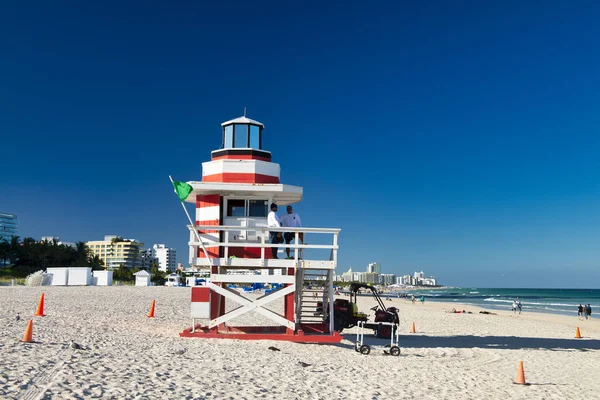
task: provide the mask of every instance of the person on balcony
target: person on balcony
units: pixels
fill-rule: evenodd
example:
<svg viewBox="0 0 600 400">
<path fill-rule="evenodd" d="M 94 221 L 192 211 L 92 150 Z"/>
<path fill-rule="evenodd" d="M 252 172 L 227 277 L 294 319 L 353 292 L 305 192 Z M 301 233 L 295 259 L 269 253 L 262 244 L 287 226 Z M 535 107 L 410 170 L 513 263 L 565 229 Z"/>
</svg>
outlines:
<svg viewBox="0 0 600 400">
<path fill-rule="evenodd" d="M 271 210 L 268 215 L 267 219 L 267 223 L 268 227 L 281 227 L 281 221 L 276 213 L 278 208 L 276 203 L 272 203 L 270 207 Z M 275 244 L 283 243 L 282 232 L 274 232 L 270 231 L 270 243 Z M 272 247 L 272 259 L 278 259 L 277 253 L 279 249 L 276 247 Z"/>
<path fill-rule="evenodd" d="M 288 204 L 287 209 L 287 213 L 281 217 L 281 221 L 284 227 L 300 227 L 302 226 L 300 218 L 298 214 L 294 212 L 292 206 Z M 295 239 L 295 232 L 285 232 L 284 235 L 285 243 L 289 245 L 291 241 Z M 300 241 L 303 245 L 303 232 L 299 232 L 298 235 Z M 290 247 L 286 248 L 287 258 L 291 258 L 290 255 Z"/>
</svg>

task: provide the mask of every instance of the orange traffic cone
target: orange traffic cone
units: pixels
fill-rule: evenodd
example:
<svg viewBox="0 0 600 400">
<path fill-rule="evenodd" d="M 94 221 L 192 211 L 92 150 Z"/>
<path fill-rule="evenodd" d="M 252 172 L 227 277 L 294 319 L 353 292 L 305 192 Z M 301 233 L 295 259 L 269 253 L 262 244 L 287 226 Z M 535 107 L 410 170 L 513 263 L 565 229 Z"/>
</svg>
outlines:
<svg viewBox="0 0 600 400">
<path fill-rule="evenodd" d="M 155 310 L 155 300 L 153 300 L 150 310 L 149 315 L 148 313 L 147 317 L 152 318 L 154 318 Z"/>
<path fill-rule="evenodd" d="M 416 333 L 415 324 L 413 321 L 411 329 L 411 333 Z"/>
<path fill-rule="evenodd" d="M 518 371 L 517 377 L 515 383 L 518 384 L 526 384 L 524 372 L 523 363 L 524 362 L 520 361 Z"/>
<path fill-rule="evenodd" d="M 576 329 L 575 338 L 582 338 L 580 331 L 580 329 L 578 326 Z"/>
<path fill-rule="evenodd" d="M 44 311 L 44 301 L 45 297 L 43 292 L 40 298 L 37 310 L 34 316 L 45 316 Z"/>
<path fill-rule="evenodd" d="M 28 324 L 23 337 L 22 342 L 30 343 L 33 341 L 32 338 L 32 320 L 29 320 Z"/>
</svg>

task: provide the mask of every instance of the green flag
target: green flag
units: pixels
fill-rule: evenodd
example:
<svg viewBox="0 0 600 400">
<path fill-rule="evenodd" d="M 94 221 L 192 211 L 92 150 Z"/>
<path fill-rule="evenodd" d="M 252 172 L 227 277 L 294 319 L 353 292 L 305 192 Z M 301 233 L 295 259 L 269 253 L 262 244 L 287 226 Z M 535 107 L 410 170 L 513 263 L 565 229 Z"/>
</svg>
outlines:
<svg viewBox="0 0 600 400">
<path fill-rule="evenodd" d="M 192 191 L 193 191 L 193 187 L 185 182 L 175 181 L 173 184 L 175 193 L 177 194 L 181 202 L 184 202 Z"/>
</svg>

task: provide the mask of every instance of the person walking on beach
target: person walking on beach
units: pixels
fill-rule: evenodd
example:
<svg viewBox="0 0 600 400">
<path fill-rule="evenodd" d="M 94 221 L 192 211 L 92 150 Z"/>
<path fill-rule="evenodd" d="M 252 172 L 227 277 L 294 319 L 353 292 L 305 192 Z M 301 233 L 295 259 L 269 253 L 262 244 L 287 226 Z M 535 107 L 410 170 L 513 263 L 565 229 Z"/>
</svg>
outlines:
<svg viewBox="0 0 600 400">
<path fill-rule="evenodd" d="M 270 208 L 271 210 L 268 215 L 267 222 L 268 227 L 281 227 L 281 222 L 279 218 L 276 213 L 278 208 L 276 203 L 272 203 Z M 283 242 L 281 232 L 274 232 L 270 231 L 270 242 L 273 244 L 278 244 Z M 278 247 L 272 247 L 272 259 L 278 259 L 277 253 L 278 251 Z"/>
<path fill-rule="evenodd" d="M 300 227 L 302 226 L 300 218 L 298 214 L 294 212 L 292 206 L 288 204 L 287 209 L 287 213 L 281 217 L 281 221 L 285 227 Z M 292 240 L 296 237 L 294 232 L 285 232 L 284 235 L 285 243 L 289 245 Z M 303 245 L 303 232 L 299 232 L 298 235 L 299 240 Z M 290 249 L 289 247 L 285 249 L 288 260 L 290 257 Z"/>
<path fill-rule="evenodd" d="M 579 320 L 583 320 L 584 308 L 581 304 L 579 304 L 578 309 L 578 314 Z"/>
<path fill-rule="evenodd" d="M 522 303 L 519 301 L 517 301 L 517 306 L 519 315 L 521 314 L 522 308 Z"/>
<path fill-rule="evenodd" d="M 517 304 L 516 299 L 514 302 L 513 300 L 512 309 L 513 314 L 516 314 L 517 306 Z"/>
<path fill-rule="evenodd" d="M 585 309 L 586 315 L 586 319 L 590 319 L 591 320 L 592 309 L 590 304 L 588 303 L 586 307 L 586 311 Z"/>
</svg>

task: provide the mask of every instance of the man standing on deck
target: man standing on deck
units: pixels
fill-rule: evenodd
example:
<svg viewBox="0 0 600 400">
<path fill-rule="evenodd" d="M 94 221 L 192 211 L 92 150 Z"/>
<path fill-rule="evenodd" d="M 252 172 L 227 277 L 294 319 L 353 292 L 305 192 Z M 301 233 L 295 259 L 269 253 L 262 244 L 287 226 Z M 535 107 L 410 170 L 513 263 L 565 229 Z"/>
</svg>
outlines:
<svg viewBox="0 0 600 400">
<path fill-rule="evenodd" d="M 281 217 L 281 221 L 283 222 L 283 226 L 293 228 L 302 226 L 300 218 L 298 214 L 294 212 L 292 206 L 288 204 L 287 209 L 287 213 Z M 289 245 L 291 241 L 295 238 L 295 232 L 284 232 L 285 243 Z M 298 235 L 300 241 L 303 245 L 303 232 L 299 232 Z M 287 258 L 291 258 L 290 255 L 290 247 L 286 248 Z"/>
<path fill-rule="evenodd" d="M 268 227 L 281 227 L 281 222 L 279 218 L 276 213 L 278 209 L 277 204 L 272 203 L 270 208 L 271 210 L 268 215 L 267 221 Z M 270 242 L 273 244 L 278 244 L 283 242 L 281 232 L 274 232 L 270 231 Z M 272 259 L 278 259 L 277 253 L 278 251 L 278 247 L 272 247 Z"/>
</svg>

